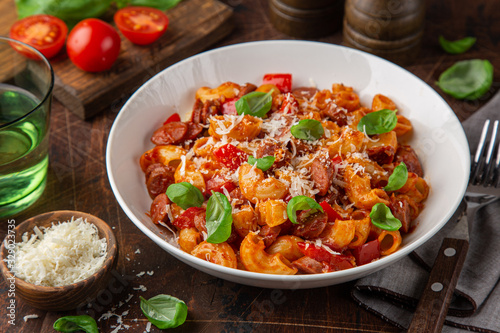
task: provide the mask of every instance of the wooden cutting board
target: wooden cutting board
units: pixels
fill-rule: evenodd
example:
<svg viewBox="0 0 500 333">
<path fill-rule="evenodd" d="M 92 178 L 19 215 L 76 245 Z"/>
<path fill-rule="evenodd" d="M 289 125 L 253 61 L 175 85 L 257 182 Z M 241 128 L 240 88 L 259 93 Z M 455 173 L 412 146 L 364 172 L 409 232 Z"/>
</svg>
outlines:
<svg viewBox="0 0 500 333">
<path fill-rule="evenodd" d="M 101 73 L 89 73 L 81 70 L 74 66 L 64 52 L 51 61 L 55 75 L 54 97 L 82 119 L 86 119 L 121 101 L 125 94 L 133 92 L 152 76 L 172 64 L 204 50 L 230 33 L 233 27 L 232 18 L 232 9 L 226 5 L 216 0 L 184 0 L 180 4 L 166 12 L 170 22 L 167 32 L 156 42 L 147 46 L 138 46 L 131 43 L 120 34 L 122 39 L 121 50 L 119 57 L 111 69 Z M 0 34 L 5 36 L 17 18 L 15 10 L 14 0 L 0 0 L 0 11 L 3 17 L 0 21 Z"/>
</svg>

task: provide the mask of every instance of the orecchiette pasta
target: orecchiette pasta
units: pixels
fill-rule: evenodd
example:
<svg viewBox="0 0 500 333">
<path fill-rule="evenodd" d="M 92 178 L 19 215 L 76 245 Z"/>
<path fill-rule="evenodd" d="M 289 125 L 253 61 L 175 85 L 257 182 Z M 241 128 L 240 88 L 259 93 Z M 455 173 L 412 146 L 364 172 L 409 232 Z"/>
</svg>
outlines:
<svg viewBox="0 0 500 333">
<path fill-rule="evenodd" d="M 189 119 L 182 121 L 168 120 L 154 132 L 151 141 L 156 145 L 141 156 L 139 163 L 145 175 L 148 192 L 153 200 L 149 214 L 153 222 L 175 232 L 180 249 L 198 258 L 218 265 L 260 273 L 285 275 L 323 273 L 350 268 L 395 252 L 400 248 L 403 235 L 410 231 L 424 206 L 430 190 L 416 152 L 404 140 L 413 129 L 411 122 L 388 96 L 375 94 L 371 105 L 362 106 L 356 90 L 341 83 L 333 83 L 330 89 L 319 90 L 313 87 L 293 87 L 291 74 L 267 74 L 259 85 L 225 82 L 216 87 L 201 87 L 196 92 L 193 110 Z"/>
</svg>

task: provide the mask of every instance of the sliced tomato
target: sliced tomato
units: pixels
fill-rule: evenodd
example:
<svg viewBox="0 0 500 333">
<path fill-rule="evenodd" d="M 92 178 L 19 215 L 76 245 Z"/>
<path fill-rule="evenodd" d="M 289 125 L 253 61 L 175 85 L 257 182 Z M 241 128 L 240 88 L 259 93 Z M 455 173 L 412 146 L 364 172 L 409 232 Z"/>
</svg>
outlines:
<svg viewBox="0 0 500 333">
<path fill-rule="evenodd" d="M 380 258 L 380 244 L 377 238 L 374 240 L 366 243 L 354 249 L 353 250 L 353 254 L 356 260 L 357 266 L 363 265 L 369 263 L 374 260 Z"/>
<path fill-rule="evenodd" d="M 181 229 L 189 228 L 193 228 L 196 227 L 194 221 L 195 216 L 205 211 L 205 209 L 201 207 L 191 207 L 186 210 L 177 218 L 172 222 L 172 224 Z"/>
<path fill-rule="evenodd" d="M 131 6 L 120 9 L 114 14 L 114 22 L 123 35 L 134 44 L 143 45 L 147 45 L 153 43 L 163 35 L 167 29 L 169 22 L 166 14 L 160 10 L 154 8 L 146 7 Z"/>
<path fill-rule="evenodd" d="M 164 125 L 168 123 L 175 122 L 180 122 L 181 120 L 181 119 L 178 113 L 175 113 L 173 114 L 168 118 L 167 119 L 163 124 Z"/>
<path fill-rule="evenodd" d="M 66 24 L 60 19 L 51 15 L 41 14 L 39 15 L 34 15 L 23 18 L 12 25 L 9 36 L 11 38 L 25 43 L 35 48 L 43 54 L 47 58 L 52 58 L 61 50 L 64 45 L 68 31 Z M 19 52 L 31 58 L 36 58 L 36 56 L 30 53 L 28 50 L 15 47 Z"/>
<path fill-rule="evenodd" d="M 354 267 L 354 258 L 352 255 L 334 254 L 322 247 L 317 246 L 314 244 L 302 242 L 297 243 L 300 251 L 305 255 L 323 264 L 323 270 L 327 272 L 342 270 Z"/>
<path fill-rule="evenodd" d="M 222 105 L 222 114 L 225 115 L 237 115 L 237 111 L 235 105 L 235 104 L 237 100 L 236 98 L 229 98 L 231 99 L 226 99 L 226 100 Z"/>
<path fill-rule="evenodd" d="M 265 74 L 263 80 L 263 84 L 273 84 L 279 89 L 281 93 L 287 93 L 291 91 L 292 83 L 292 75 L 290 74 L 281 74 L 277 73 L 279 74 Z"/>
<path fill-rule="evenodd" d="M 325 201 L 324 201 L 320 203 L 320 205 L 327 214 L 328 216 L 328 221 L 330 222 L 334 222 L 338 219 L 343 219 L 341 215 L 337 212 Z"/>
<path fill-rule="evenodd" d="M 232 170 L 236 170 L 239 166 L 248 160 L 248 155 L 242 150 L 230 144 L 227 144 L 219 148 L 214 151 L 214 154 L 217 160 L 226 167 Z"/>
</svg>

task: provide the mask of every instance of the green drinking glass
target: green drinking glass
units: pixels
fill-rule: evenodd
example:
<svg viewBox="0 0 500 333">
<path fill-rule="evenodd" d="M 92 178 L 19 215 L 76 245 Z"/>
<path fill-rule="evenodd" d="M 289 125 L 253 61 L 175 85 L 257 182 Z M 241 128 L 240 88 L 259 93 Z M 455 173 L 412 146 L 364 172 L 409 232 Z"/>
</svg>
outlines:
<svg viewBox="0 0 500 333">
<path fill-rule="evenodd" d="M 11 216 L 25 209 L 35 202 L 44 191 L 48 166 L 48 147 L 51 103 L 54 78 L 52 67 L 46 58 L 34 48 L 23 43 L 4 37 L 0 37 L 0 217 L 6 217 Z"/>
</svg>

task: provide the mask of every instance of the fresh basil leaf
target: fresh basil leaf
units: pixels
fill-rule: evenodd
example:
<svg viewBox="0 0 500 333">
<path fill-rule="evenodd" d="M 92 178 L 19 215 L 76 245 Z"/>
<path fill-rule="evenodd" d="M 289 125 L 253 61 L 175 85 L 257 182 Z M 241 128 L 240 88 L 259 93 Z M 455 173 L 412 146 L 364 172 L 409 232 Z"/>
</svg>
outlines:
<svg viewBox="0 0 500 333">
<path fill-rule="evenodd" d="M 143 6 L 156 8 L 162 10 L 166 10 L 175 7 L 179 2 L 180 4 L 181 0 L 130 0 L 130 1 L 129 5 L 134 6 Z"/>
<path fill-rule="evenodd" d="M 368 135 L 381 134 L 389 132 L 393 130 L 397 124 L 396 110 L 383 109 L 381 110 L 369 113 L 362 117 L 357 126 L 358 131 L 364 132 Z"/>
<path fill-rule="evenodd" d="M 148 319 L 153 324 L 160 329 L 174 328 L 183 324 L 187 317 L 188 308 L 186 304 L 181 300 L 169 295 L 160 294 L 147 300 L 140 296 L 140 306 L 143 313 Z"/>
<path fill-rule="evenodd" d="M 248 161 L 249 165 L 257 165 L 255 166 L 263 171 L 266 171 L 274 164 L 275 158 L 274 156 L 267 156 L 260 158 L 256 158 L 252 156 L 249 156 Z"/>
<path fill-rule="evenodd" d="M 476 38 L 474 37 L 466 37 L 462 39 L 454 41 L 450 41 L 446 40 L 443 36 L 439 36 L 439 42 L 443 50 L 451 54 L 460 54 L 465 52 L 471 48 L 474 44 L 476 42 Z"/>
<path fill-rule="evenodd" d="M 79 316 L 68 316 L 62 317 L 56 320 L 53 325 L 54 330 L 61 332 L 70 332 L 83 331 L 87 333 L 98 333 L 98 328 L 95 320 L 91 317 L 87 315 L 81 315 Z"/>
<path fill-rule="evenodd" d="M 291 127 L 290 131 L 292 135 L 296 138 L 306 140 L 316 140 L 320 138 L 324 133 L 323 127 L 319 121 L 312 119 L 304 119 L 299 121 L 299 123 Z"/>
<path fill-rule="evenodd" d="M 272 91 L 267 93 L 254 91 L 247 94 L 243 96 L 235 102 L 235 107 L 239 115 L 244 114 L 263 118 L 271 108 L 272 104 Z"/>
<path fill-rule="evenodd" d="M 493 81 L 493 66 L 488 60 L 475 59 L 471 60 L 466 60 L 457 62 L 442 73 L 439 78 L 437 85 L 446 93 L 458 99 L 464 99 L 473 100 L 477 99 L 486 93 L 490 88 Z"/>
<path fill-rule="evenodd" d="M 167 188 L 166 193 L 170 200 L 185 210 L 191 207 L 201 207 L 204 201 L 204 197 L 201 191 L 189 182 L 182 182 L 178 183 L 172 184 Z"/>
<path fill-rule="evenodd" d="M 293 224 L 298 224 L 297 220 L 296 211 L 302 210 L 313 209 L 314 211 L 319 210 L 323 213 L 323 208 L 315 200 L 311 198 L 306 196 L 301 195 L 293 197 L 288 203 L 287 206 L 287 213 L 288 217 Z"/>
<path fill-rule="evenodd" d="M 406 166 L 404 162 L 401 162 L 399 165 L 394 168 L 393 172 L 389 178 L 388 183 L 384 188 L 385 191 L 395 191 L 399 189 L 405 185 L 408 178 L 408 171 Z"/>
<path fill-rule="evenodd" d="M 224 194 L 212 191 L 212 195 L 208 200 L 206 212 L 206 225 L 208 237 L 207 237 L 206 241 L 210 243 L 221 243 L 226 241 L 231 234 L 232 220 L 232 208 L 230 202 Z"/>
<path fill-rule="evenodd" d="M 47 14 L 55 16 L 61 19 L 67 23 L 70 28 L 81 20 L 92 17 L 100 17 L 108 10 L 111 5 L 112 0 L 16 0 L 15 2 L 19 18 L 23 18 L 35 14 Z"/>
<path fill-rule="evenodd" d="M 394 217 L 390 209 L 383 203 L 376 203 L 372 208 L 370 215 L 371 220 L 372 224 L 381 229 L 389 231 L 395 231 L 400 229 L 402 225 L 400 220 Z"/>
</svg>

